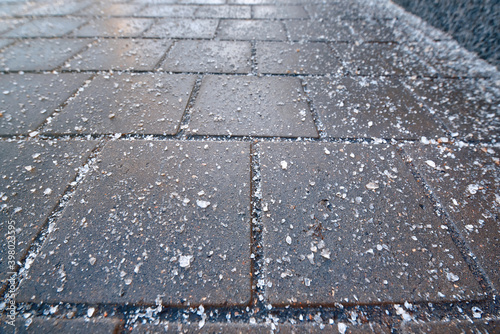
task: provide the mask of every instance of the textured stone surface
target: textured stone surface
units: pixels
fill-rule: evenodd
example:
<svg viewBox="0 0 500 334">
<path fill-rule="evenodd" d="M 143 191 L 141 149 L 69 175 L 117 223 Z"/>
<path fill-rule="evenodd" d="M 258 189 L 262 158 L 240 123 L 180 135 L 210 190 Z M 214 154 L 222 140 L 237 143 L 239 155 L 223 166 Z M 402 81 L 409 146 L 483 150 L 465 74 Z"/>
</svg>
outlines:
<svg viewBox="0 0 500 334">
<path fill-rule="evenodd" d="M 82 86 L 91 76 L 86 74 L 26 74 L 22 75 L 14 74 L 0 76 L 0 105 L 0 135 L 28 134 L 38 128 L 44 121 L 48 117 Z"/>
<path fill-rule="evenodd" d="M 333 49 L 348 72 L 354 75 L 372 76 L 385 75 L 400 75 L 404 76 L 421 75 L 428 75 L 432 74 L 431 69 L 428 68 L 412 55 L 405 51 L 403 46 L 392 44 L 363 44 L 359 45 L 335 44 Z"/>
<path fill-rule="evenodd" d="M 432 204 L 393 148 L 383 145 L 295 143 L 261 143 L 259 147 L 262 179 L 263 237 L 266 279 L 269 283 L 265 293 L 273 305 L 297 304 L 370 303 L 414 301 L 450 301 L 482 297 L 482 291 L 446 230 L 441 228 L 443 221 L 435 215 Z"/>
<path fill-rule="evenodd" d="M 195 11 L 195 16 L 201 18 L 214 18 L 237 19 L 251 19 L 251 10 L 250 6 L 235 6 L 219 5 L 217 6 L 201 6 Z"/>
<path fill-rule="evenodd" d="M 172 41 L 166 40 L 138 39 L 104 39 L 93 42 L 92 47 L 84 51 L 69 62 L 65 67 L 75 70 L 153 70 L 171 45 Z"/>
<path fill-rule="evenodd" d="M 251 59 L 251 43 L 242 41 L 208 41 L 186 40 L 182 40 L 176 42 L 167 55 L 160 67 L 167 71 L 180 72 L 201 72 L 224 73 L 249 73 L 251 70 L 250 57 Z M 191 57 L 186 57 L 187 53 Z"/>
<path fill-rule="evenodd" d="M 167 17 L 186 18 L 190 18 L 194 17 L 194 14 L 198 6 L 187 6 L 173 5 L 159 4 L 157 5 L 153 5 L 149 6 L 143 10 L 139 14 L 140 16 L 155 17 Z"/>
<path fill-rule="evenodd" d="M 421 323 L 403 323 L 401 326 L 401 333 L 406 334 L 438 333 L 445 334 L 479 333 L 496 333 L 500 332 L 500 320 L 478 320 L 472 321 L 466 320 L 468 321 L 448 321 Z"/>
<path fill-rule="evenodd" d="M 498 130 L 500 127 L 500 97 L 496 97 L 484 89 L 484 85 L 479 82 L 463 80 L 448 80 L 444 79 L 440 80 L 408 80 L 407 82 L 410 90 L 433 112 L 434 116 L 442 122 L 449 130 L 453 135 L 470 140 L 487 140 L 498 139 L 500 135 Z"/>
<path fill-rule="evenodd" d="M 302 6 L 272 6 L 266 5 L 268 6 L 253 6 L 253 18 L 272 19 L 307 19 L 308 15 Z"/>
<path fill-rule="evenodd" d="M 52 1 L 38 4 L 27 10 L 22 12 L 23 14 L 28 15 L 42 16 L 49 15 L 69 15 L 74 14 L 84 9 L 90 5 L 90 3 L 86 1 L 80 1 L 82 2 L 74 1 L 61 0 Z"/>
<path fill-rule="evenodd" d="M 500 215 L 500 150 L 496 148 L 462 148 L 451 146 L 436 147 L 429 145 L 407 145 L 404 149 L 410 156 L 438 200 L 470 247 L 474 255 L 482 266 L 493 283 L 496 289 L 500 289 L 500 271 L 498 265 L 500 258 L 500 227 L 498 223 Z"/>
<path fill-rule="evenodd" d="M 110 4 L 102 3 L 97 3 L 99 4 L 94 4 L 78 13 L 80 15 L 85 15 L 114 16 L 132 16 L 136 15 L 144 8 L 145 4 L 125 3 Z"/>
<path fill-rule="evenodd" d="M 6 34 L 3 36 L 10 37 L 60 37 L 69 33 L 86 22 L 86 20 L 77 18 L 66 18 L 56 17 L 51 19 L 44 18 L 32 20 L 20 26 Z"/>
<path fill-rule="evenodd" d="M 340 66 L 338 59 L 336 58 L 331 49 L 326 43 L 299 43 L 271 42 L 259 42 L 256 44 L 258 69 L 259 73 L 290 74 L 288 73 L 299 74 L 318 74 L 335 73 Z"/>
<path fill-rule="evenodd" d="M 214 35 L 218 24 L 218 20 L 204 19 L 198 19 L 196 20 L 180 18 L 171 18 L 167 19 L 164 19 L 157 22 L 143 35 L 146 37 L 179 38 L 212 38 Z"/>
<path fill-rule="evenodd" d="M 299 80 L 295 78 L 273 77 L 250 77 L 216 76 L 209 75 L 204 78 L 194 106 L 191 118 L 189 132 L 194 134 L 209 135 L 262 136 L 305 137 L 317 137 L 317 132 Z"/>
<path fill-rule="evenodd" d="M 70 319 L 46 318 L 31 317 L 27 319 L 18 318 L 15 323 L 15 327 L 8 326 L 3 320 L 0 326 L 0 330 L 3 330 L 2 333 L 9 334 L 24 334 L 43 333 L 64 334 L 68 333 L 81 334 L 91 333 L 102 334 L 111 334 L 118 333 L 122 328 L 123 322 L 119 319 L 104 318 L 94 319 L 84 319 L 84 318 L 69 320 Z"/>
<path fill-rule="evenodd" d="M 182 305 L 186 302 L 208 305 L 239 305 L 248 303 L 250 298 L 250 168 L 249 147 L 248 143 L 121 141 L 108 143 L 101 152 L 96 169 L 88 175 L 56 224 L 56 229 L 30 269 L 30 278 L 21 287 L 18 300 L 35 302 L 116 303 L 139 303 L 154 304 L 159 297 L 165 305 Z"/>
<path fill-rule="evenodd" d="M 176 134 L 195 81 L 195 76 L 157 73 L 155 74 L 126 74 L 111 76 L 107 75 L 98 75 L 79 95 L 69 102 L 45 128 L 44 133 L 63 133 L 107 134 L 122 133 L 164 134 Z"/>
<path fill-rule="evenodd" d="M 4 49 L 0 54 L 0 70 L 7 71 L 35 71 L 52 70 L 61 66 L 66 60 L 74 55 L 84 48 L 88 42 L 87 40 L 59 39 L 44 40 L 37 39 L 21 41 Z"/>
<path fill-rule="evenodd" d="M 282 21 L 277 21 L 251 20 L 222 20 L 219 25 L 219 29 L 217 34 L 217 38 L 229 40 L 275 40 L 282 41 L 286 40 L 286 35 Z"/>
<path fill-rule="evenodd" d="M 31 243 L 46 223 L 47 219 L 71 181 L 75 178 L 78 168 L 83 165 L 96 143 L 92 141 L 81 142 L 71 141 L 47 142 L 0 142 L 0 189 L 2 189 L 0 199 L 0 233 L 2 237 L 0 244 L 1 288 L 5 283 L 8 271 L 16 271 L 9 267 L 7 240 L 8 226 L 6 222 L 11 221 L 16 230 L 15 237 L 15 260 L 20 261 L 25 255 Z M 16 269 L 18 264 L 12 264 Z"/>
<path fill-rule="evenodd" d="M 106 19 L 97 19 L 88 23 L 72 34 L 78 37 L 138 37 L 155 22 L 151 19 L 143 18 L 108 18 Z"/>
<path fill-rule="evenodd" d="M 445 131 L 426 108 L 422 106 L 416 98 L 409 93 L 397 79 L 383 78 L 346 77 L 337 79 L 317 78 L 305 78 L 308 94 L 311 98 L 314 106 L 319 115 L 319 119 L 327 136 L 341 138 L 364 138 L 368 137 L 389 138 L 401 138 L 418 139 L 422 136 L 433 137 L 444 135 Z"/>
<path fill-rule="evenodd" d="M 303 21 L 292 20 L 284 22 L 291 40 L 294 41 L 324 41 L 347 42 L 357 40 L 357 35 L 351 25 L 346 21 L 321 21 L 313 20 Z"/>
</svg>

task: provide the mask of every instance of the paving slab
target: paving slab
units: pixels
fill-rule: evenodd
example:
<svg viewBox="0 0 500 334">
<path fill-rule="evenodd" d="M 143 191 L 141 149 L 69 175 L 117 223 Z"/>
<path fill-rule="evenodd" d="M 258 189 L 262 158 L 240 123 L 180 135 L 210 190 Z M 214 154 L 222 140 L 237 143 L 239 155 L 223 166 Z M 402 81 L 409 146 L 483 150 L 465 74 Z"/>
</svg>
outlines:
<svg viewBox="0 0 500 334">
<path fill-rule="evenodd" d="M 484 269 L 497 290 L 500 288 L 500 273 L 498 265 L 500 258 L 500 228 L 498 224 L 500 215 L 500 198 L 498 194 L 500 187 L 500 152 L 499 148 L 477 147 L 463 148 L 452 146 L 435 147 L 434 145 L 406 145 L 404 149 L 412 159 L 425 181 L 459 230 L 477 260 Z"/>
<path fill-rule="evenodd" d="M 21 15 L 31 8 L 35 6 L 35 4 L 31 2 L 26 2 L 28 3 L 12 3 L 2 4 L 0 7 L 0 17 L 11 17 L 17 15 Z"/>
<path fill-rule="evenodd" d="M 11 74 L 0 76 L 0 90 L 2 93 L 0 100 L 2 107 L 0 107 L 0 135 L 17 135 L 22 134 L 26 135 L 30 132 L 35 130 L 58 108 L 84 84 L 85 80 L 90 79 L 91 75 L 83 74 Z"/>
<path fill-rule="evenodd" d="M 139 11 L 139 16 L 154 17 L 166 17 L 189 18 L 193 18 L 197 8 L 197 6 L 173 5 L 157 4 L 159 5 L 151 5 L 146 8 L 140 12 Z"/>
<path fill-rule="evenodd" d="M 226 5 L 206 6 L 201 6 L 195 11 L 195 16 L 201 18 L 215 18 L 238 19 L 251 19 L 251 6 L 244 6 L 232 5 L 230 6 Z"/>
<path fill-rule="evenodd" d="M 101 3 L 97 3 L 79 12 L 78 11 L 78 15 L 106 16 L 131 16 L 138 15 L 145 6 L 144 4 L 128 3 L 105 4 Z"/>
<path fill-rule="evenodd" d="M 24 15 L 32 16 L 53 15 L 69 15 L 77 13 L 79 11 L 84 9 L 90 5 L 90 2 L 86 1 L 76 2 L 70 2 L 62 0 L 50 2 L 34 6 L 34 7 L 23 12 Z"/>
<path fill-rule="evenodd" d="M 445 334 L 460 334 L 465 333 L 469 334 L 478 333 L 496 333 L 500 332 L 500 320 L 476 320 L 472 321 L 466 320 L 458 321 L 454 320 L 452 321 L 440 321 L 424 323 L 403 323 L 401 326 L 401 333 L 406 334 L 438 333 Z"/>
<path fill-rule="evenodd" d="M 15 226 L 15 261 L 20 261 L 25 255 L 32 242 L 45 224 L 47 219 L 54 209 L 64 192 L 76 175 L 78 167 L 82 166 L 97 143 L 93 141 L 78 142 L 74 141 L 46 142 L 41 141 L 0 142 L 0 167 L 1 173 L 0 186 L 2 190 L 0 198 L 0 221 L 4 222 L 0 227 L 0 232 L 2 236 L 0 251 L 0 288 L 4 286 L 9 272 L 16 271 L 18 266 L 8 262 L 8 242 L 6 237 L 10 230 L 8 226 Z"/>
<path fill-rule="evenodd" d="M 412 76 L 416 75 L 427 76 L 434 74 L 433 69 L 428 67 L 411 54 L 404 49 L 404 46 L 392 44 L 369 43 L 360 45 L 354 44 L 336 44 L 332 46 L 334 51 L 341 61 L 347 71 L 352 74 L 367 76 L 393 75 L 406 76 Z"/>
<path fill-rule="evenodd" d="M 89 333 L 102 334 L 111 334 L 118 333 L 122 328 L 123 323 L 120 319 L 112 318 L 103 318 L 87 319 L 83 318 L 75 319 L 49 318 L 31 317 L 27 319 L 17 318 L 15 322 L 15 326 L 7 325 L 4 320 L 0 325 L 0 330 L 6 334 L 27 334 L 40 333 L 63 334 L 71 333 L 78 334 L 85 334 Z"/>
<path fill-rule="evenodd" d="M 282 6 L 263 5 L 259 6 L 253 6 L 252 11 L 252 17 L 262 19 L 305 19 L 309 18 L 309 17 L 303 6 Z"/>
<path fill-rule="evenodd" d="M 401 39 L 396 36 L 395 29 L 395 21 L 381 20 L 359 20 L 352 23 L 352 25 L 358 36 L 361 41 L 368 42 L 397 42 Z"/>
<path fill-rule="evenodd" d="M 200 90 L 196 99 L 189 125 L 189 133 L 202 135 L 265 136 L 298 137 L 314 137 L 318 136 L 299 78 L 285 77 L 226 76 L 207 75 L 203 79 Z"/>
<path fill-rule="evenodd" d="M 6 37 L 60 37 L 65 35 L 84 24 L 86 21 L 85 19 L 57 17 L 53 17 L 49 18 L 45 18 L 35 19 L 24 24 L 3 35 Z"/>
<path fill-rule="evenodd" d="M 423 136 L 434 138 L 445 135 L 445 129 L 418 100 L 407 91 L 399 80 L 392 78 L 343 77 L 345 78 L 303 78 L 307 86 L 308 93 L 317 112 L 324 131 L 328 137 L 343 138 L 392 138 L 419 139 Z"/>
<path fill-rule="evenodd" d="M 443 222 L 435 213 L 431 202 L 395 150 L 386 145 L 340 144 L 326 143 L 260 143 L 258 149 L 261 165 L 263 242 L 267 298 L 274 305 L 331 305 L 335 303 L 370 304 L 411 301 L 416 302 L 452 301 L 482 298 L 483 292 L 446 230 L 442 229 Z"/>
<path fill-rule="evenodd" d="M 175 75 L 160 73 L 153 74 L 116 74 L 112 76 L 105 74 L 99 75 L 81 92 L 61 110 L 42 131 L 46 133 L 68 134 L 73 133 L 96 134 L 132 133 L 174 135 L 177 131 L 196 79 L 195 75 Z"/>
<path fill-rule="evenodd" d="M 0 34 L 3 34 L 7 32 L 26 22 L 26 19 L 22 19 L 4 18 L 0 18 Z"/>
<path fill-rule="evenodd" d="M 93 42 L 92 46 L 68 62 L 64 67 L 74 70 L 135 70 L 152 71 L 172 44 L 172 42 L 168 40 L 138 39 L 106 39 L 104 40 L 98 40 Z"/>
<path fill-rule="evenodd" d="M 5 71 L 36 71 L 53 70 L 63 65 L 65 61 L 77 53 L 85 47 L 88 42 L 87 40 L 63 39 L 37 40 L 29 40 L 21 41 L 4 49 L 0 54 L 0 70 Z"/>
<path fill-rule="evenodd" d="M 166 71 L 181 72 L 201 72 L 224 73 L 249 73 L 251 70 L 251 59 L 252 48 L 250 42 L 242 41 L 211 41 L 189 40 L 183 40 L 175 42 L 160 67 Z"/>
<path fill-rule="evenodd" d="M 340 63 L 333 53 L 328 44 L 311 42 L 307 43 L 266 42 L 258 42 L 256 45 L 256 53 L 259 73 L 268 74 L 319 74 L 336 73 L 340 67 Z"/>
<path fill-rule="evenodd" d="M 139 140 L 110 142 L 102 150 L 95 170 L 88 175 L 56 223 L 56 227 L 33 264 L 28 279 L 21 286 L 18 300 L 39 303 L 53 302 L 96 303 L 141 303 L 153 305 L 160 300 L 165 305 L 181 306 L 187 303 L 209 305 L 246 305 L 250 300 L 251 291 L 250 234 L 250 157 L 249 143 L 197 142 L 183 142 L 179 141 L 161 142 Z"/>
<path fill-rule="evenodd" d="M 0 39 L 0 49 L 4 49 L 3 48 L 12 44 L 16 41 L 15 40 L 9 39 Z"/>
<path fill-rule="evenodd" d="M 178 38 L 189 38 L 200 39 L 205 38 L 209 39 L 214 37 L 218 24 L 218 20 L 206 19 L 198 19 L 168 18 L 156 22 L 144 35 L 146 37 Z"/>
<path fill-rule="evenodd" d="M 105 19 L 97 19 L 88 23 L 73 33 L 74 36 L 81 37 L 138 37 L 153 24 L 154 20 L 145 18 L 109 18 Z"/>
<path fill-rule="evenodd" d="M 228 40 L 269 40 L 286 41 L 286 36 L 285 29 L 281 21 L 252 20 L 221 20 L 217 34 L 217 38 Z"/>
<path fill-rule="evenodd" d="M 354 42 L 358 37 L 351 24 L 345 21 L 324 21 L 310 20 L 306 21 L 289 20 L 284 21 L 291 41 L 324 41 L 347 42 Z"/>
<path fill-rule="evenodd" d="M 450 131 L 454 137 L 471 140 L 492 140 L 499 139 L 500 134 L 498 130 L 500 127 L 500 101 L 498 97 L 493 96 L 486 91 L 481 83 L 473 80 L 435 79 L 428 80 L 407 80 L 408 87 L 431 111 Z"/>
</svg>

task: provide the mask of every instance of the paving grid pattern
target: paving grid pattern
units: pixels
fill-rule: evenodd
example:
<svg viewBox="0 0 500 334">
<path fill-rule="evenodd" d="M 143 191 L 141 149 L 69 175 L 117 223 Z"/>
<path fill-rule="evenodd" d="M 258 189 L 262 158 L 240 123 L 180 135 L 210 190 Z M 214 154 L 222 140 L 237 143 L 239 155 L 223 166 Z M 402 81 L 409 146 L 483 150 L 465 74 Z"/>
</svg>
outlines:
<svg viewBox="0 0 500 334">
<path fill-rule="evenodd" d="M 449 37 L 386 0 L 330 1 L 280 0 L 211 0 L 37 1 L 0 0 L 0 141 L 2 238 L 7 232 L 6 222 L 20 220 L 15 269 L 18 274 L 18 332 L 251 332 L 411 333 L 498 330 L 499 255 L 500 175 L 499 171 L 500 99 L 498 70 L 463 49 Z M 14 332 L 5 322 L 7 304 L 0 302 L 3 312 L 0 331 Z M 0 289 L 6 299 L 9 285 L 3 274 Z M 8 264 L 2 251 L 2 271 Z"/>
</svg>

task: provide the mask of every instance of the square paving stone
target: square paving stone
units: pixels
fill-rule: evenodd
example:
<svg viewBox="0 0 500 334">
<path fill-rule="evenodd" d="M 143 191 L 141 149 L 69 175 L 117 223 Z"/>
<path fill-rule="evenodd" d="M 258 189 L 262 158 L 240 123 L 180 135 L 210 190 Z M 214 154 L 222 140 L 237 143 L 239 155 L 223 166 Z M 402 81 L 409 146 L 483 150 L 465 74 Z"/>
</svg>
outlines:
<svg viewBox="0 0 500 334">
<path fill-rule="evenodd" d="M 422 75 L 428 76 L 434 72 L 427 67 L 412 55 L 404 50 L 404 46 L 389 44 L 376 44 L 363 44 L 359 45 L 353 44 L 335 44 L 333 48 L 345 68 L 349 73 L 359 75 L 399 75 L 403 76 Z"/>
<path fill-rule="evenodd" d="M 305 19 L 309 17 L 307 13 L 302 6 L 271 6 L 268 5 L 264 6 L 253 6 L 253 18 L 272 19 Z"/>
<path fill-rule="evenodd" d="M 69 58 L 76 54 L 86 46 L 88 40 L 60 39 L 29 40 L 21 41 L 4 49 L 0 54 L 0 70 L 5 71 L 36 71 L 53 70 L 61 66 Z"/>
<path fill-rule="evenodd" d="M 0 189 L 2 189 L 0 193 L 0 233 L 3 237 L 0 246 L 0 289 L 6 283 L 7 273 L 17 271 L 17 264 L 9 263 L 7 241 L 10 225 L 15 227 L 15 261 L 20 261 L 25 255 L 31 244 L 46 223 L 47 219 L 52 212 L 71 181 L 75 178 L 78 168 L 84 164 L 90 152 L 95 146 L 97 142 L 54 141 L 8 142 L 2 141 L 0 145 Z"/>
<path fill-rule="evenodd" d="M 239 19 L 251 19 L 251 6 L 238 6 L 234 5 L 230 6 L 226 5 L 218 5 L 216 6 L 200 6 L 196 12 L 194 16 L 201 18 L 216 18 Z"/>
<path fill-rule="evenodd" d="M 433 205 L 392 146 L 382 145 L 318 143 L 260 143 L 258 149 L 261 164 L 263 241 L 265 269 L 267 280 L 266 295 L 271 303 L 277 305 L 330 305 L 336 303 L 356 304 L 412 301 L 417 302 L 451 301 L 484 298 L 484 294 L 446 230 L 441 228 L 443 221 L 435 215 Z"/>
<path fill-rule="evenodd" d="M 202 19 L 195 19 L 170 18 L 161 20 L 154 24 L 144 35 L 145 37 L 180 38 L 213 38 L 218 24 L 218 20 Z"/>
<path fill-rule="evenodd" d="M 208 135 L 261 136 L 304 137 L 319 137 L 316 130 L 299 78 L 282 77 L 218 76 L 208 75 L 203 78 L 202 84 L 193 108 L 188 131 L 193 134 Z"/>
<path fill-rule="evenodd" d="M 462 236 L 470 247 L 475 258 L 484 269 L 496 289 L 500 289 L 500 270 L 498 264 L 500 260 L 500 167 L 500 149 L 484 147 L 468 147 L 446 146 L 438 147 L 431 145 L 406 145 L 404 149 L 410 156 L 428 185 L 459 230 Z"/>
<path fill-rule="evenodd" d="M 99 75 L 60 112 L 52 120 L 45 128 L 43 132 L 56 133 L 74 133 L 97 134 L 131 133 L 172 135 L 176 133 L 196 79 L 196 76 L 155 73 L 157 74 L 116 74 L 111 77 L 107 74 Z"/>
<path fill-rule="evenodd" d="M 197 142 L 111 141 L 102 149 L 97 168 L 87 176 L 64 211 L 54 230 L 30 269 L 29 279 L 20 286 L 19 301 L 43 302 L 106 303 L 141 303 L 155 305 L 158 300 L 165 305 L 178 306 L 189 304 L 218 305 L 246 305 L 251 298 L 250 219 L 250 157 L 249 143 Z"/>
<path fill-rule="evenodd" d="M 171 41 L 165 40 L 139 39 L 107 39 L 105 40 L 95 41 L 91 48 L 87 49 L 64 66 L 75 70 L 130 70 L 128 69 L 150 71 L 157 65 L 172 43 Z"/>
<path fill-rule="evenodd" d="M 87 21 L 83 19 L 71 18 L 53 17 L 51 18 L 47 18 L 35 19 L 20 26 L 6 34 L 3 36 L 10 37 L 60 37 L 69 33 L 86 22 Z"/>
<path fill-rule="evenodd" d="M 72 34 L 78 37 L 138 37 L 155 22 L 151 19 L 141 18 L 109 18 L 107 19 L 98 19 L 87 24 L 76 31 Z"/>
<path fill-rule="evenodd" d="M 5 321 L 6 319 L 0 324 L 0 331 L 5 334 L 27 334 L 40 333 L 63 334 L 69 333 L 76 334 L 85 334 L 89 333 L 98 334 L 105 334 L 118 333 L 122 330 L 123 324 L 120 319 L 104 318 L 95 318 L 91 319 L 85 318 L 72 319 L 56 318 L 49 318 L 31 317 L 27 319 L 18 317 L 15 322 L 15 326 L 7 325 Z"/>
<path fill-rule="evenodd" d="M 302 43 L 270 42 L 258 42 L 256 45 L 256 53 L 259 73 L 288 74 L 320 74 L 335 73 L 340 67 L 340 63 L 329 46 L 325 43 Z"/>
<path fill-rule="evenodd" d="M 249 20 L 221 20 L 218 32 L 217 37 L 221 39 L 232 40 L 275 40 L 282 41 L 286 40 L 286 35 L 283 24 L 279 21 Z"/>
<path fill-rule="evenodd" d="M 365 138 L 374 137 L 378 138 L 419 139 L 423 136 L 430 137 L 437 137 L 445 134 L 445 129 L 434 119 L 429 111 L 413 96 L 409 93 L 397 79 L 391 78 L 346 77 L 342 78 L 305 78 L 309 95 L 317 112 L 324 131 L 329 137 L 346 138 Z"/>
<path fill-rule="evenodd" d="M 0 90 L 2 93 L 0 96 L 0 135 L 5 135 L 26 134 L 38 128 L 44 121 L 48 117 L 82 86 L 86 80 L 90 78 L 90 75 L 84 74 L 26 74 L 22 75 L 14 74 L 0 76 Z"/>
<path fill-rule="evenodd" d="M 298 20 L 292 20 L 288 21 L 284 21 L 291 41 L 326 41 L 349 42 L 355 41 L 358 36 L 350 24 L 345 21 L 318 21 L 314 20 L 308 21 Z"/>
<path fill-rule="evenodd" d="M 453 135 L 470 140 L 489 140 L 500 139 L 500 134 L 498 130 L 500 127 L 500 101 L 498 97 L 496 98 L 483 89 L 484 83 L 466 80 L 440 79 L 433 80 L 408 80 L 407 82 L 410 90 L 430 109 L 434 116 L 444 123 Z"/>
<path fill-rule="evenodd" d="M 182 40 L 176 42 L 167 55 L 161 66 L 165 71 L 182 72 L 202 72 L 225 73 L 249 73 L 251 70 L 250 57 L 251 59 L 251 43 L 242 41 L 211 41 L 189 40 Z"/>
<path fill-rule="evenodd" d="M 196 6 L 174 5 L 164 5 L 160 4 L 158 5 L 153 5 L 149 6 L 140 12 L 138 16 L 155 17 L 176 17 L 180 18 L 185 17 L 194 17 L 195 12 L 198 7 Z"/>
</svg>

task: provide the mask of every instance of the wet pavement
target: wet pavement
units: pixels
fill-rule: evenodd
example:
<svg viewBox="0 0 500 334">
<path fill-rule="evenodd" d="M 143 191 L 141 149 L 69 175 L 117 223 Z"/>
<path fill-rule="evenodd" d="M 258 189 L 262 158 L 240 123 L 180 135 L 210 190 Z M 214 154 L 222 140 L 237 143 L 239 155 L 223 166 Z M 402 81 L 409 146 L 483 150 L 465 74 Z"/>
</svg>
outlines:
<svg viewBox="0 0 500 334">
<path fill-rule="evenodd" d="M 497 69 L 460 47 L 452 38 L 386 0 L 212 0 L 32 1 L 0 0 L 0 285 L 1 333 L 322 333 L 499 333 L 500 312 L 500 144 L 500 75 Z"/>
</svg>

